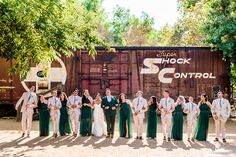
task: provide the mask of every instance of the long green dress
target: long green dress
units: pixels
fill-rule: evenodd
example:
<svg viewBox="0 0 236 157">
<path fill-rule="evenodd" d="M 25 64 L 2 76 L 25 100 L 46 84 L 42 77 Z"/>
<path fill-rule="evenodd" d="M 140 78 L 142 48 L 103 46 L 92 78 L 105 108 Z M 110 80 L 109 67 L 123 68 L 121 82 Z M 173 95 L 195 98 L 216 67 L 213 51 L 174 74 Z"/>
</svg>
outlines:
<svg viewBox="0 0 236 157">
<path fill-rule="evenodd" d="M 182 140 L 183 136 L 183 110 L 181 104 L 177 104 L 179 105 L 176 105 L 174 114 L 173 118 L 172 133 L 172 139 L 177 140 Z"/>
<path fill-rule="evenodd" d="M 154 138 L 152 139 L 156 138 L 157 128 L 157 106 L 155 104 L 151 104 L 149 107 L 148 112 L 148 117 L 147 132 L 147 137 Z"/>
<path fill-rule="evenodd" d="M 199 110 L 200 108 L 200 113 L 198 118 L 195 132 L 195 138 L 200 141 L 206 141 L 208 132 L 209 120 L 210 109 L 208 105 L 205 103 L 204 103 L 200 105 Z"/>
<path fill-rule="evenodd" d="M 45 103 L 41 103 L 39 100 L 38 107 L 40 113 L 39 116 L 39 124 L 40 136 L 47 136 L 49 135 L 50 127 L 50 115 L 48 105 Z"/>
<path fill-rule="evenodd" d="M 63 136 L 67 134 L 70 134 L 71 132 L 70 122 L 70 118 L 68 113 L 67 100 L 63 100 L 62 102 L 61 100 L 62 107 L 60 109 L 60 114 L 59 129 L 60 135 Z"/>
<path fill-rule="evenodd" d="M 119 127 L 120 137 L 126 137 L 127 134 L 129 139 L 130 138 L 132 137 L 132 131 L 131 127 L 132 129 L 131 118 L 131 109 L 129 104 L 125 102 L 123 102 L 120 104 L 120 108 L 119 123 Z"/>
<path fill-rule="evenodd" d="M 83 105 L 81 109 L 81 115 L 80 130 L 80 135 L 83 136 L 90 136 L 92 131 L 92 111 L 91 107 L 87 106 L 85 106 Z M 87 104 L 91 103 L 89 99 L 90 98 L 88 98 L 84 96 L 83 96 L 82 100 L 82 104 L 86 103 Z"/>
</svg>

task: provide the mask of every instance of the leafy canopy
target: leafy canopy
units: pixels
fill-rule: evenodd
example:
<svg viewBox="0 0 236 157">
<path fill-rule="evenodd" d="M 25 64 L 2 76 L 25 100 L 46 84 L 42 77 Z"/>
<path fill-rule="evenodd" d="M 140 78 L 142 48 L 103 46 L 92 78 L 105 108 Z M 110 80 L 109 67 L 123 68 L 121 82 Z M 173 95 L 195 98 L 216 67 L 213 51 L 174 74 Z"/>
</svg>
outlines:
<svg viewBox="0 0 236 157">
<path fill-rule="evenodd" d="M 68 56 L 72 55 L 72 50 L 76 50 L 82 48 L 87 49 L 90 55 L 95 56 L 96 52 L 95 47 L 98 45 L 104 46 L 107 50 L 109 46 L 103 42 L 96 32 L 96 25 L 93 21 L 93 15 L 85 9 L 79 1 L 75 0 L 69 0 L 65 1 L 61 0 L 0 0 L 0 57 L 4 58 L 7 60 L 14 60 L 14 64 L 10 71 L 11 72 L 19 72 L 24 79 L 30 67 L 31 62 L 32 63 L 36 64 L 44 62 L 50 62 L 55 59 L 55 57 L 61 54 Z"/>
</svg>

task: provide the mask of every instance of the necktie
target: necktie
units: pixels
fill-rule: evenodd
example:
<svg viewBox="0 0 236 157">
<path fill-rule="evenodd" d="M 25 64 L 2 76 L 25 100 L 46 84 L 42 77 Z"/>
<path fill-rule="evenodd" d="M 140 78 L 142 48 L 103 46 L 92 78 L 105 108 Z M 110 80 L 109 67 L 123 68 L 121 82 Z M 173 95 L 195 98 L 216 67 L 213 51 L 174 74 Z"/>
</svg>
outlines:
<svg viewBox="0 0 236 157">
<path fill-rule="evenodd" d="M 29 101 L 31 97 L 31 93 L 30 93 L 28 98 L 28 102 Z"/>
<path fill-rule="evenodd" d="M 222 109 L 222 100 L 220 98 L 220 106 Z"/>
<path fill-rule="evenodd" d="M 166 98 L 165 104 L 166 110 L 167 108 L 167 99 L 169 98 Z"/>
<path fill-rule="evenodd" d="M 139 106 L 140 100 L 140 98 L 138 98 L 138 101 L 137 106 Z"/>
<path fill-rule="evenodd" d="M 191 103 L 192 105 L 192 112 L 193 110 L 193 103 Z"/>
<path fill-rule="evenodd" d="M 57 102 L 55 97 L 54 96 L 55 107 L 57 104 Z"/>
</svg>

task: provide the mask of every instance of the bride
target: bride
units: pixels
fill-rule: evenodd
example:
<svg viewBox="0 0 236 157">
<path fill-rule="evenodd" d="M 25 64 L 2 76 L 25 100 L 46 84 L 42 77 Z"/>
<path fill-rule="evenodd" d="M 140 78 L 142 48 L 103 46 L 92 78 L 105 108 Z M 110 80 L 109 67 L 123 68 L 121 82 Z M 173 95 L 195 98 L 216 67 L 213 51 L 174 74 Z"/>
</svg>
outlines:
<svg viewBox="0 0 236 157">
<path fill-rule="evenodd" d="M 106 135 L 107 133 L 105 120 L 104 122 L 104 116 L 103 109 L 101 107 L 101 101 L 102 103 L 101 95 L 98 93 L 96 96 L 95 100 L 94 101 L 94 113 L 93 111 L 94 121 L 93 130 L 92 132 L 94 136 L 99 137 L 103 135 Z"/>
</svg>

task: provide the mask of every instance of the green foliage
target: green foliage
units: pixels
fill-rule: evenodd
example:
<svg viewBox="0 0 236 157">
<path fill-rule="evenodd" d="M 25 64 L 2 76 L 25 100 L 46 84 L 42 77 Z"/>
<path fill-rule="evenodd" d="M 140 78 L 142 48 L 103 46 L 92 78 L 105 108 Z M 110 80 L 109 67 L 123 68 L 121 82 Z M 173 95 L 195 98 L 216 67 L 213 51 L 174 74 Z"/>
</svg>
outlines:
<svg viewBox="0 0 236 157">
<path fill-rule="evenodd" d="M 157 45 L 157 32 L 154 28 L 154 19 L 144 12 L 142 12 L 142 14 L 140 18 L 134 17 L 132 17 L 128 26 L 127 31 L 124 32 L 123 35 L 128 46 L 129 45 L 137 45 L 141 46 L 146 45 L 146 46 L 151 45 Z"/>
<path fill-rule="evenodd" d="M 112 34 L 110 30 L 111 24 L 110 26 L 110 22 L 107 19 L 107 15 L 104 10 L 101 6 L 101 1 L 99 0 L 83 0 L 82 3 L 82 4 L 86 9 L 89 13 L 93 15 L 93 22 L 96 26 L 96 32 L 101 38 L 104 42 L 108 43 L 112 43 Z"/>
<path fill-rule="evenodd" d="M 231 65 L 229 69 L 229 70 L 231 78 L 231 84 L 235 86 L 236 80 L 235 73 L 236 69 L 235 64 L 236 66 L 236 1 L 226 0 L 210 0 L 207 4 L 208 14 L 203 26 L 203 31 L 207 36 L 205 40 L 203 40 L 207 43 L 209 43 L 214 50 L 219 50 L 222 52 L 222 56 L 224 60 L 232 64 Z"/>
<path fill-rule="evenodd" d="M 236 64 L 235 63 L 231 63 L 230 68 L 230 81 L 234 92 L 236 92 Z"/>
<path fill-rule="evenodd" d="M 202 41 L 206 36 L 201 30 L 203 23 L 206 18 L 207 12 L 205 8 L 206 5 L 204 1 L 207 1 L 205 0 L 200 1 L 198 0 L 194 1 L 190 0 L 183 0 L 179 2 L 179 10 L 181 14 L 180 18 L 177 21 L 174 25 L 175 26 L 169 26 L 167 25 L 163 27 L 160 31 L 158 35 L 159 43 L 159 45 L 170 46 L 207 46 L 210 45 Z M 191 8 L 189 4 L 187 3 L 191 3 Z"/>
<path fill-rule="evenodd" d="M 52 0 L 0 0 L 0 53 L 0 57 L 4 58 L 7 60 L 14 60 L 14 64 L 10 72 L 19 72 L 24 79 L 32 63 L 36 64 L 44 62 L 50 62 L 55 59 L 56 56 L 60 56 L 61 53 L 67 56 L 71 56 L 72 54 L 71 50 L 74 50 L 83 48 L 87 49 L 90 55 L 95 56 L 96 54 L 95 46 L 100 45 L 109 48 L 109 46 L 102 41 L 96 32 L 96 26 L 93 20 L 93 15 L 86 11 L 82 5 L 77 1 L 69 0 L 70 1 Z"/>
<path fill-rule="evenodd" d="M 147 14 L 148 13 L 142 12 L 142 13 L 141 17 L 137 17 L 131 14 L 129 10 L 125 8 L 118 6 L 114 9 L 113 16 L 113 18 L 111 24 L 111 28 L 113 36 L 113 40 L 116 45 L 120 45 L 124 46 L 129 45 L 134 45 L 138 46 L 147 45 L 157 45 L 157 31 L 154 27 L 154 19 Z"/>
<path fill-rule="evenodd" d="M 127 9 L 123 8 L 117 5 L 113 12 L 113 17 L 111 23 L 111 27 L 112 35 L 114 42 L 115 43 L 119 45 L 126 45 L 125 41 L 122 35 L 122 33 L 126 31 L 130 22 L 131 18 L 130 11 Z"/>
</svg>

